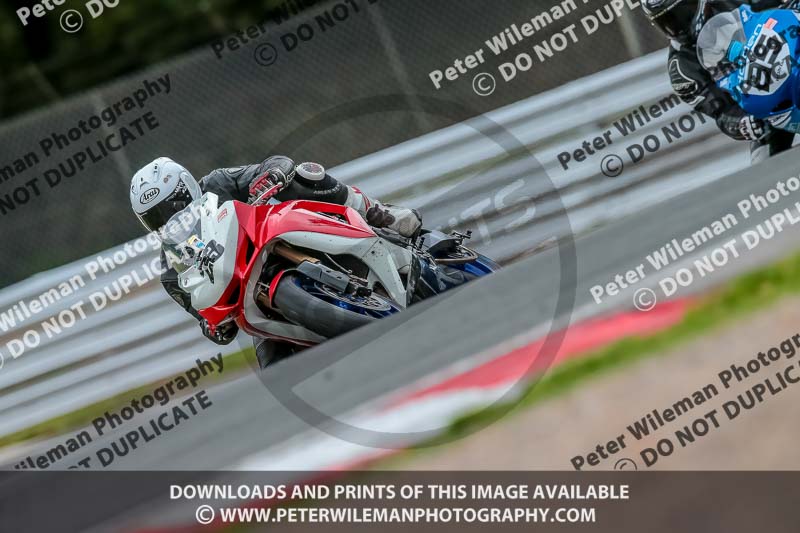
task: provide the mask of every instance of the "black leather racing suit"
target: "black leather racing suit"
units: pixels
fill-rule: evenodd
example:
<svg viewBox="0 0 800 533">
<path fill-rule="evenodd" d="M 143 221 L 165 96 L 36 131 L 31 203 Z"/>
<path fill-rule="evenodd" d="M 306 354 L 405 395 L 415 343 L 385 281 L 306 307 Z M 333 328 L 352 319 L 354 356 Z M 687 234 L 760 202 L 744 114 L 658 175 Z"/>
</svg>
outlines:
<svg viewBox="0 0 800 533">
<path fill-rule="evenodd" d="M 703 24 L 715 15 L 737 9 L 741 5 L 748 4 L 758 11 L 782 7 L 782 0 L 706 0 L 696 20 L 690 36 L 686 42 L 671 41 L 670 45 L 668 69 L 671 83 L 674 91 L 682 100 L 698 111 L 714 119 L 720 130 L 728 136 L 736 140 L 746 140 L 739 128 L 740 120 L 747 115 L 736 103 L 729 94 L 717 87 L 710 73 L 702 67 L 697 56 L 696 39 Z M 751 143 L 751 155 L 754 162 L 791 148 L 795 134 L 781 130 L 770 128 L 764 137 Z"/>
</svg>

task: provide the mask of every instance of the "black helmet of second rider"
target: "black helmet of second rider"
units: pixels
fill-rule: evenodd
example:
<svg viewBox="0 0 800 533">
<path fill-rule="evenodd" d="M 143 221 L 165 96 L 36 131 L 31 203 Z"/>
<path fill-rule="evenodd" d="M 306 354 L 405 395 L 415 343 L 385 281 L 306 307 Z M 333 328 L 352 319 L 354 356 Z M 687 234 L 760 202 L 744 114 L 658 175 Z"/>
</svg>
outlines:
<svg viewBox="0 0 800 533">
<path fill-rule="evenodd" d="M 699 27 L 703 24 L 701 9 L 707 3 L 703 0 L 643 0 L 642 6 L 646 15 L 651 22 L 670 38 L 682 44 L 689 44 L 696 38 Z"/>
</svg>

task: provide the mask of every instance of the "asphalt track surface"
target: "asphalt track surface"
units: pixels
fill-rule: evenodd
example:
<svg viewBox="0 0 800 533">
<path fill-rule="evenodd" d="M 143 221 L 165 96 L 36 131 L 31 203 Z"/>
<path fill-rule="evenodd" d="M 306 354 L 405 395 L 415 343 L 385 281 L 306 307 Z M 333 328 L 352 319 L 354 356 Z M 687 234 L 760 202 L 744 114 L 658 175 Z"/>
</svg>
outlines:
<svg viewBox="0 0 800 533">
<path fill-rule="evenodd" d="M 317 424 L 337 434 L 343 429 L 292 397 L 290 387 L 309 405 L 334 418 L 470 356 L 526 334 L 541 338 L 550 328 L 559 294 L 559 280 L 577 276 L 578 283 L 574 293 L 575 303 L 557 320 L 558 328 L 589 317 L 632 307 L 633 289 L 598 305 L 592 300 L 589 289 L 645 262 L 645 256 L 674 238 L 681 240 L 727 213 L 736 213 L 741 224 L 664 272 L 691 261 L 766 218 L 800 200 L 800 191 L 748 220 L 742 220 L 735 205 L 752 193 L 762 194 L 779 180 L 799 174 L 800 151 L 794 151 L 695 191 L 576 238 L 577 264 L 561 263 L 557 247 L 546 249 L 459 291 L 333 341 L 278 364 L 260 380 L 252 372 L 231 383 L 211 387 L 207 391 L 214 406 L 178 429 L 161 437 L 111 465 L 121 469 L 216 469 L 228 467 L 247 455 L 270 447 Z M 709 276 L 678 292 L 676 297 L 702 289 L 790 252 L 800 240 L 799 228 L 788 228 L 780 237 L 762 244 Z M 361 435 L 345 435 L 364 445 L 391 447 L 406 444 L 406 436 Z M 638 287 L 654 286 L 660 276 L 650 275 Z M 569 303 L 571 288 L 564 286 L 562 298 Z M 291 411 L 274 397 L 277 393 L 285 403 L 293 402 Z M 104 447 L 108 442 L 97 440 L 93 446 Z M 213 355 L 213 351 L 197 355 L 205 359 Z M 126 431 L 133 425 L 130 421 L 121 428 Z"/>
<path fill-rule="evenodd" d="M 260 379 L 253 373 L 206 390 L 214 406 L 173 431 L 116 460 L 110 468 L 129 470 L 214 470 L 227 468 L 249 455 L 269 449 L 296 436 L 322 430 L 359 444 L 381 448 L 403 446 L 425 435 L 385 435 L 351 428 L 337 422 L 343 415 L 473 355 L 503 345 L 513 348 L 512 338 L 522 342 L 545 335 L 553 324 L 560 289 L 567 309 L 555 321 L 554 329 L 597 315 L 632 308 L 633 289 L 597 305 L 592 299 L 589 289 L 645 262 L 645 256 L 674 238 L 680 240 L 729 213 L 735 213 L 740 225 L 672 265 L 665 273 L 685 265 L 800 200 L 800 191 L 744 221 L 736 205 L 752 193 L 762 194 L 786 178 L 799 175 L 800 151 L 795 150 L 739 173 L 578 237 L 575 241 L 576 263 L 560 260 L 571 255 L 570 243 L 547 248 L 467 287 L 282 362 Z M 699 291 L 788 254 L 800 246 L 800 231 L 790 227 L 777 237 L 748 252 L 721 269 L 677 293 L 676 297 Z M 113 433 L 103 440 L 98 439 L 80 452 L 87 456 L 122 435 Z M 9 473 L 0 485 L 0 495 L 14 489 L 16 473 Z M 570 287 L 559 287 L 562 280 L 577 279 L 573 307 Z M 638 287 L 654 287 L 662 276 L 651 274 Z M 128 432 L 134 424 L 130 422 L 120 429 Z M 144 419 L 151 418 L 156 411 L 150 410 Z M 213 351 L 198 356 L 207 359 Z"/>
</svg>

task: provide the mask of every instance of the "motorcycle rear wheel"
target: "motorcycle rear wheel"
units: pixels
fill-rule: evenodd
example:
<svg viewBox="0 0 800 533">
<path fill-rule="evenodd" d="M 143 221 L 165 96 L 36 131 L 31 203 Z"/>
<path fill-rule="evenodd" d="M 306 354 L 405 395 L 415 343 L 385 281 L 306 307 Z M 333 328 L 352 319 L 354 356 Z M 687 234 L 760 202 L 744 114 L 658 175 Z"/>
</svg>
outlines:
<svg viewBox="0 0 800 533">
<path fill-rule="evenodd" d="M 278 284 L 273 299 L 274 306 L 289 320 L 327 338 L 332 338 L 371 323 L 376 320 L 398 312 L 399 308 L 387 300 L 375 294 L 368 297 L 360 297 L 342 293 L 296 272 L 292 272 L 284 275 Z"/>
</svg>

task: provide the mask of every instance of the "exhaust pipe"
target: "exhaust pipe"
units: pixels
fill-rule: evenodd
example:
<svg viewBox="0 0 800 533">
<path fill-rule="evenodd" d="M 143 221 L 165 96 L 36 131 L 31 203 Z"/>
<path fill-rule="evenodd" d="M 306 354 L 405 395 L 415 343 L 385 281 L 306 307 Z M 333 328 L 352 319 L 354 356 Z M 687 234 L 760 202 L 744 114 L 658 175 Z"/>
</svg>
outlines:
<svg viewBox="0 0 800 533">
<path fill-rule="evenodd" d="M 285 258 L 298 265 L 305 261 L 316 264 L 319 260 L 295 249 L 283 242 L 278 242 L 273 249 L 273 253 Z"/>
</svg>

